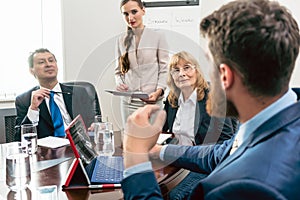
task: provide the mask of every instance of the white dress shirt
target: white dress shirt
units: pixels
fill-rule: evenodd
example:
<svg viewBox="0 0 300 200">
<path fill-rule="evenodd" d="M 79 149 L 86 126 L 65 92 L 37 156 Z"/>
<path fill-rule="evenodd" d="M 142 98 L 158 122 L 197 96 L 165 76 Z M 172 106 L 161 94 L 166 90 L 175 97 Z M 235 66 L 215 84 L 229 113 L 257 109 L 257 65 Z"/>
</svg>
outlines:
<svg viewBox="0 0 300 200">
<path fill-rule="evenodd" d="M 178 106 L 179 106 L 178 110 L 176 114 L 176 117 L 174 121 L 172 131 L 175 135 L 176 139 L 177 137 L 179 141 L 178 145 L 188 145 L 192 146 L 195 142 L 194 137 L 195 137 L 194 133 L 194 129 L 195 113 L 197 101 L 197 94 L 195 89 L 190 96 L 185 102 L 182 93 L 180 93 L 180 95 L 178 99 Z"/>
<path fill-rule="evenodd" d="M 64 127 L 66 128 L 72 120 L 68 112 L 67 111 L 65 103 L 62 94 L 55 94 L 54 96 L 54 100 L 55 102 L 58 106 L 60 110 L 64 123 Z M 32 123 L 38 123 L 39 121 L 39 109 L 38 111 L 30 109 L 28 109 L 28 111 L 27 115 L 30 121 L 32 121 Z M 59 83 L 58 82 L 52 90 L 53 91 L 58 92 L 62 92 L 61 88 Z M 45 98 L 46 104 L 48 108 L 50 114 L 49 102 L 49 98 Z"/>
</svg>

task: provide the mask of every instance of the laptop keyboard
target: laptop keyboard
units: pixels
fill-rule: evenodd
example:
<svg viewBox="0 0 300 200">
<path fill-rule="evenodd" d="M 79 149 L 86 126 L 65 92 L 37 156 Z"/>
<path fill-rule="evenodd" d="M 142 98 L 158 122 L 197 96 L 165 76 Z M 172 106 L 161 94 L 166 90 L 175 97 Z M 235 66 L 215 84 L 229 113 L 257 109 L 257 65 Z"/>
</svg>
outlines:
<svg viewBox="0 0 300 200">
<path fill-rule="evenodd" d="M 123 169 L 124 171 L 123 158 L 120 156 L 98 156 L 95 165 L 91 180 L 92 183 L 120 183 L 123 178 Z"/>
</svg>

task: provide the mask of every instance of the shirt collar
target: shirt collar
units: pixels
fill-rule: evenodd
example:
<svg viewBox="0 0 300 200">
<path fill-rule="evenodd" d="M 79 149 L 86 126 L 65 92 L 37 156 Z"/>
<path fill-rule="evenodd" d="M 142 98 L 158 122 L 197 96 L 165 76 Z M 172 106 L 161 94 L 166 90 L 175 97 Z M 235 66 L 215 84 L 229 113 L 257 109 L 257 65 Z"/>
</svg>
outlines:
<svg viewBox="0 0 300 200">
<path fill-rule="evenodd" d="M 297 101 L 297 97 L 296 93 L 291 90 L 293 89 L 289 89 L 287 93 L 286 93 L 280 98 L 257 114 L 252 118 L 246 122 L 240 125 L 239 129 L 237 133 L 236 137 L 238 141 L 238 146 L 239 146 L 248 138 L 251 133 L 255 131 L 258 127 L 273 116 L 278 113 L 282 110 L 288 107 L 293 104 Z"/>
<path fill-rule="evenodd" d="M 188 101 L 184 102 L 183 95 L 181 91 L 179 98 L 178 99 L 178 106 L 182 105 L 182 104 L 187 102 L 190 101 L 195 105 L 196 105 L 197 101 L 197 89 L 195 89 L 187 100 Z"/>
<path fill-rule="evenodd" d="M 57 83 L 51 91 L 60 92 L 62 92 L 61 87 L 59 83 Z M 45 88 L 41 86 L 40 86 L 40 88 Z M 46 89 L 48 89 L 47 87 Z"/>
<path fill-rule="evenodd" d="M 59 83 L 57 83 L 52 90 L 53 91 L 57 92 L 61 92 L 62 91 Z"/>
</svg>

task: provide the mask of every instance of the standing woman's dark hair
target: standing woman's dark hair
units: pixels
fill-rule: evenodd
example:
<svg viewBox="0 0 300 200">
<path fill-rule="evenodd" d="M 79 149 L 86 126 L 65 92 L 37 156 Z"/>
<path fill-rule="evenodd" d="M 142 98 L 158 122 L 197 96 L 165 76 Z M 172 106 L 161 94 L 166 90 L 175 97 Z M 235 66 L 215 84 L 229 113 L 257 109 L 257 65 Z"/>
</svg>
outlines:
<svg viewBox="0 0 300 200">
<path fill-rule="evenodd" d="M 122 74 L 123 74 L 127 73 L 130 67 L 130 62 L 128 56 L 128 52 L 130 47 L 132 43 L 132 39 L 134 34 L 131 27 L 127 26 L 127 30 L 126 35 L 124 39 L 124 45 L 126 49 L 126 53 L 121 56 L 120 55 L 119 62 L 119 66 L 120 64 Z M 122 0 L 120 4 L 120 8 L 126 4 L 126 3 L 130 1 L 134 1 L 138 3 L 139 7 L 142 8 L 144 7 L 143 2 L 140 0 Z"/>
<path fill-rule="evenodd" d="M 169 49 L 167 41 L 163 31 L 156 29 L 145 27 L 143 18 L 146 12 L 145 8 L 141 0 L 121 0 L 120 9 L 122 16 L 127 27 L 127 30 L 118 37 L 116 43 L 115 78 L 117 91 L 126 92 L 140 92 L 148 94 L 148 98 L 139 99 L 141 98 L 121 97 L 121 110 L 123 125 L 126 125 L 127 117 L 137 109 L 144 106 L 146 104 L 154 104 L 159 105 L 162 109 L 163 105 L 162 101 L 167 80 L 167 66 L 169 59 Z"/>
</svg>

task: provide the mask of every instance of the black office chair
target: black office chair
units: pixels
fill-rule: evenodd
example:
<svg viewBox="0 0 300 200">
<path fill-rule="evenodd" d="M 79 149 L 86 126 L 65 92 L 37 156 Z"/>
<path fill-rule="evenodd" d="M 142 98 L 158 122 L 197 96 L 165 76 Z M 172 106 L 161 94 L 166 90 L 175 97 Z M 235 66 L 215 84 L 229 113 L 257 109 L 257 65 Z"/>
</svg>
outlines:
<svg viewBox="0 0 300 200">
<path fill-rule="evenodd" d="M 4 117 L 5 129 L 6 143 L 13 142 L 15 139 L 15 131 L 16 119 L 16 115 L 12 115 L 10 116 L 6 116 Z"/>
<path fill-rule="evenodd" d="M 71 117 L 75 118 L 80 113 L 87 127 L 89 127 L 94 121 L 95 114 L 96 115 L 101 115 L 101 112 L 100 105 L 97 93 L 95 88 L 94 85 L 88 82 L 84 81 L 70 81 L 72 82 L 67 82 L 63 83 L 64 85 L 73 87 L 73 90 L 71 95 L 73 95 L 72 102 L 73 112 Z M 17 134 L 16 133 L 20 133 L 20 126 L 18 125 L 19 126 L 15 126 L 15 136 Z M 83 97 L 85 103 L 82 102 Z M 15 140 L 20 140 L 16 138 L 15 138 Z"/>
<path fill-rule="evenodd" d="M 71 81 L 69 82 L 64 82 L 63 84 L 68 86 L 72 86 L 76 88 L 76 87 L 80 87 L 85 89 L 88 95 L 88 98 L 90 98 L 91 102 L 92 105 L 75 105 L 78 106 L 82 106 L 87 109 L 84 109 L 81 111 L 84 113 L 79 113 L 82 115 L 85 122 L 88 127 L 94 120 L 94 116 L 97 115 L 101 115 L 101 111 L 100 104 L 96 89 L 92 83 L 85 81 Z"/>
</svg>

